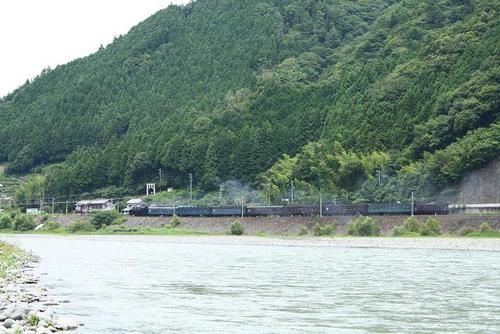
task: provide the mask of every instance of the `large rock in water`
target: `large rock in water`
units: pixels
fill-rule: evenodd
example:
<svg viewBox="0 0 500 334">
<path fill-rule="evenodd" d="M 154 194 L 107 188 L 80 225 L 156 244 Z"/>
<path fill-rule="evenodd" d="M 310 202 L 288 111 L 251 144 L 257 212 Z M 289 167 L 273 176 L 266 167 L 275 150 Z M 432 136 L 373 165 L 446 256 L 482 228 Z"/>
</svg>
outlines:
<svg viewBox="0 0 500 334">
<path fill-rule="evenodd" d="M 61 330 L 72 330 L 77 329 L 78 325 L 78 323 L 72 319 L 67 317 L 61 317 L 63 316 L 56 318 L 56 322 L 54 327 Z"/>
</svg>

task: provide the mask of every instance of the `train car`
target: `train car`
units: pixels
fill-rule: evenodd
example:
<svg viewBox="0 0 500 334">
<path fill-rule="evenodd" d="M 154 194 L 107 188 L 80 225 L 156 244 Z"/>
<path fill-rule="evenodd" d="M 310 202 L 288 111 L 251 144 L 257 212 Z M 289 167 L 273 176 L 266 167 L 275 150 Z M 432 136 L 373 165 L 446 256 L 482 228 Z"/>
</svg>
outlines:
<svg viewBox="0 0 500 334">
<path fill-rule="evenodd" d="M 368 204 L 368 214 L 371 215 L 407 215 L 411 214 L 411 204 L 399 203 L 378 203 L 374 204 Z"/>
<path fill-rule="evenodd" d="M 152 206 L 148 208 L 148 215 L 151 216 L 173 216 L 175 213 L 175 208 L 171 207 L 162 207 Z"/>
<path fill-rule="evenodd" d="M 323 215 L 327 216 L 340 215 L 364 215 L 368 214 L 368 204 L 325 204 L 323 207 Z"/>
<path fill-rule="evenodd" d="M 149 215 L 148 208 L 147 206 L 135 206 L 137 207 L 132 207 L 129 211 L 129 215 L 134 216 L 147 216 Z"/>
<path fill-rule="evenodd" d="M 301 211 L 301 216 L 319 216 L 320 212 L 320 209 L 318 205 L 309 205 L 307 206 L 302 206 L 300 207 Z"/>
<path fill-rule="evenodd" d="M 256 206 L 252 207 L 247 207 L 247 215 L 250 216 L 281 216 L 283 212 L 283 207 L 279 206 Z"/>
<path fill-rule="evenodd" d="M 212 207 L 212 216 L 218 217 L 227 216 L 241 216 L 243 209 L 243 213 L 245 216 L 246 212 L 246 207 L 242 208 L 241 206 L 237 207 Z"/>
<path fill-rule="evenodd" d="M 212 216 L 212 208 L 206 207 L 184 206 L 186 207 L 180 207 L 176 208 L 176 215 L 185 217 L 188 216 Z"/>
<path fill-rule="evenodd" d="M 415 204 L 414 207 L 414 214 L 419 215 L 445 215 L 449 213 L 449 208 L 448 204 Z"/>
<path fill-rule="evenodd" d="M 448 205 L 449 213 L 458 214 L 477 214 L 497 212 L 500 211 L 500 203 L 483 203 L 481 204 L 452 204 Z"/>
<path fill-rule="evenodd" d="M 302 211 L 300 206 L 285 206 L 287 207 L 282 207 L 282 210 L 281 215 L 284 216 L 290 217 L 295 216 L 302 216 Z"/>
</svg>

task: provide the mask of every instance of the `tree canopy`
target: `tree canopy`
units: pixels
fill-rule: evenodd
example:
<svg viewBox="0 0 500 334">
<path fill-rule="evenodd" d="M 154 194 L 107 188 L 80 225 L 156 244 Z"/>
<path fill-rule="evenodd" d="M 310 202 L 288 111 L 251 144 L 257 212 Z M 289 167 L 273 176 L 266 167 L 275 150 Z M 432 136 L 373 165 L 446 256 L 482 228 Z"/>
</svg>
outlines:
<svg viewBox="0 0 500 334">
<path fill-rule="evenodd" d="M 57 196 L 71 196 L 106 188 L 118 192 L 137 192 L 148 181 L 158 181 L 158 169 L 162 169 L 165 182 L 173 187 L 184 187 L 187 173 L 194 174 L 199 186 L 212 191 L 225 180 L 237 179 L 262 187 L 276 198 L 288 188 L 292 179 L 310 194 L 321 189 L 340 194 L 346 193 L 356 200 L 392 200 L 418 185 L 440 187 L 456 182 L 468 172 L 498 158 L 500 77 L 498 0 L 373 0 L 369 1 L 327 0 L 198 0 L 184 6 L 171 6 L 153 15 L 93 54 L 53 69 L 46 69 L 36 78 L 0 100 L 0 161 L 7 161 L 9 173 L 24 172 L 46 164 L 46 190 Z M 388 177 L 384 187 L 377 187 L 377 172 Z"/>
</svg>

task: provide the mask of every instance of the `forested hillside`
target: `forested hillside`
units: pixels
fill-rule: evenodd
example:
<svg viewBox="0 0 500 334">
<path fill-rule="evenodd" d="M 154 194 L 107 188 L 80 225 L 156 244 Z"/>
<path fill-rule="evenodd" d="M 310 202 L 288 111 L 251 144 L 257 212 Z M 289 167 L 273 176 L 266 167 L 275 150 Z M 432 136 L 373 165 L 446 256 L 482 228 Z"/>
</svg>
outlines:
<svg viewBox="0 0 500 334">
<path fill-rule="evenodd" d="M 435 191 L 459 181 L 471 171 L 500 156 L 500 101 L 499 2 L 492 0 L 355 0 L 199 0 L 183 7 L 171 6 L 157 13 L 93 55 L 44 72 L 0 101 L 0 161 L 7 161 L 9 173 L 25 172 L 45 165 L 45 190 L 53 196 L 66 197 L 89 192 L 113 194 L 134 193 L 150 180 L 158 181 L 158 170 L 162 168 L 164 185 L 184 188 L 188 172 L 195 175 L 196 185 L 205 190 L 217 189 L 222 182 L 236 178 L 259 188 L 276 203 L 288 190 L 293 179 L 303 201 L 313 200 L 320 193 L 352 201 L 406 200 L 414 189 L 423 200 L 431 200 Z"/>
</svg>

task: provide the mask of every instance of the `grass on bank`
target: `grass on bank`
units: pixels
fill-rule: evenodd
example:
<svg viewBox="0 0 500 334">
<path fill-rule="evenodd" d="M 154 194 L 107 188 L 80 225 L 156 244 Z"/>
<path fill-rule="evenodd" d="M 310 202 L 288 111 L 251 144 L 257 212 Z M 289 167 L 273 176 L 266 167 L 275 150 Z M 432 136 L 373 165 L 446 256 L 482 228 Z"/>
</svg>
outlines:
<svg viewBox="0 0 500 334">
<path fill-rule="evenodd" d="M 179 236 L 202 235 L 214 235 L 215 233 L 202 232 L 188 229 L 182 229 L 166 227 L 145 227 L 141 226 L 139 227 L 123 227 L 119 228 L 115 227 L 89 231 L 71 231 L 66 228 L 62 227 L 52 230 L 47 230 L 43 229 L 39 230 L 22 231 L 18 231 L 10 229 L 0 229 L 0 234 L 26 234 L 49 235 L 162 235 Z"/>
<path fill-rule="evenodd" d="M 3 241 L 0 241 L 0 278 L 4 278 L 6 274 L 9 269 L 17 266 L 19 262 L 18 259 L 27 254 L 17 247 Z"/>
<path fill-rule="evenodd" d="M 86 235 L 165 235 L 178 236 L 201 235 L 221 235 L 225 233 L 206 232 L 181 228 L 182 219 L 176 216 L 172 217 L 169 222 L 164 222 L 158 227 L 136 226 L 123 226 L 127 218 L 115 212 L 102 211 L 92 213 L 89 218 L 74 221 L 65 227 L 53 220 L 53 216 L 44 216 L 37 224 L 31 215 L 16 213 L 7 213 L 0 216 L 0 233 L 12 234 L 16 233 L 39 234 L 56 234 L 67 235 L 71 234 Z M 375 217 L 358 216 L 353 218 L 347 225 L 347 235 L 340 235 L 336 233 L 337 222 L 326 223 L 318 219 L 312 218 L 311 224 L 299 226 L 299 230 L 293 234 L 289 232 L 280 236 L 287 237 L 306 237 L 312 235 L 318 237 L 341 237 L 345 236 L 364 237 L 387 236 L 408 238 L 423 237 L 449 237 L 500 238 L 500 231 L 493 231 L 491 222 L 483 222 L 476 231 L 469 226 L 465 226 L 458 230 L 444 233 L 437 217 L 429 217 L 425 222 L 421 223 L 414 217 L 407 217 L 401 225 L 396 226 L 389 232 L 382 235 L 380 224 Z M 247 233 L 243 225 L 237 220 L 232 222 L 225 234 L 234 235 L 248 235 L 266 237 L 272 236 L 272 234 L 262 230 L 252 233 Z M 42 227 L 36 225 L 43 223 Z"/>
</svg>

